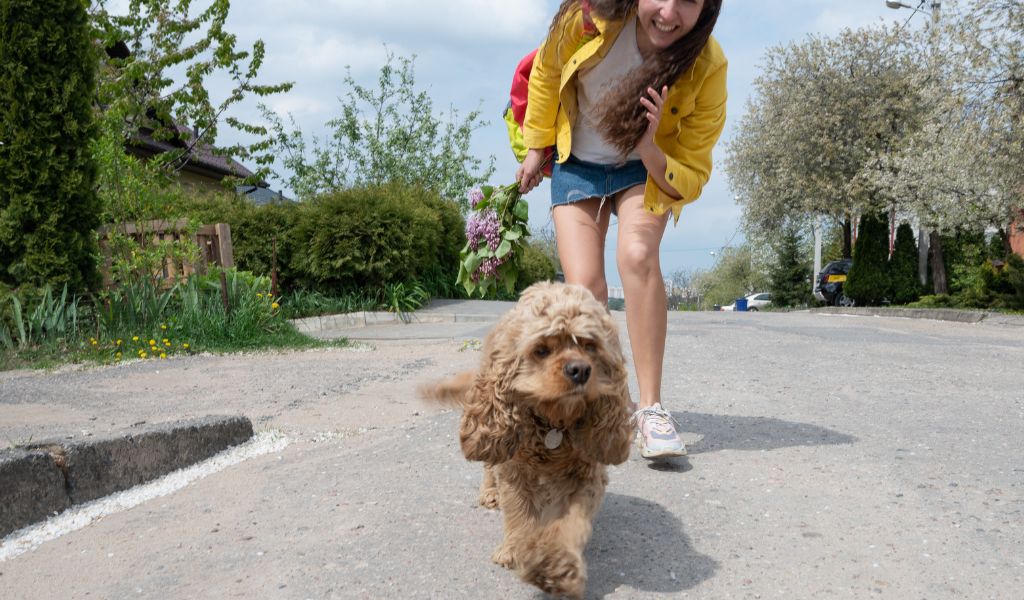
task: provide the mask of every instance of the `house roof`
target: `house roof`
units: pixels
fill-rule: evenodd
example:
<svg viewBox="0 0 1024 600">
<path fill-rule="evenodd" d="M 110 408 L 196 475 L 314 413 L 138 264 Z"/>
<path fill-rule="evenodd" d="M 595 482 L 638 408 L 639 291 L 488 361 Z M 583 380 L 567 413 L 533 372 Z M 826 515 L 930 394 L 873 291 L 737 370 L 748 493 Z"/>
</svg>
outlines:
<svg viewBox="0 0 1024 600">
<path fill-rule="evenodd" d="M 213 146 L 201 141 L 192 148 L 184 168 L 222 178 L 228 176 L 234 176 L 242 178 L 251 177 L 253 173 L 240 163 L 228 157 L 216 154 Z M 188 147 L 195 134 L 190 128 L 174 123 L 175 137 L 168 140 L 160 140 L 153 138 L 153 128 L 142 127 L 130 143 L 132 149 L 149 156 L 155 155 L 174 150 L 182 150 Z"/>
<path fill-rule="evenodd" d="M 294 200 L 283 195 L 280 191 L 276 192 L 263 185 L 256 186 L 250 185 L 241 185 L 236 187 L 237 194 L 246 198 L 255 205 L 264 205 L 279 202 L 294 202 Z"/>
</svg>

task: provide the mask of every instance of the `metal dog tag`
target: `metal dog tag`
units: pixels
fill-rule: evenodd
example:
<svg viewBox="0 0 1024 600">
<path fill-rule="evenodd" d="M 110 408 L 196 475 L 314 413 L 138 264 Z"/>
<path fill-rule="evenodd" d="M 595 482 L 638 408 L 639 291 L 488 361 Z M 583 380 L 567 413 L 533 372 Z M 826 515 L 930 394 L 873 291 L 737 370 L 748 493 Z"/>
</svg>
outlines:
<svg viewBox="0 0 1024 600">
<path fill-rule="evenodd" d="M 545 435 L 544 444 L 547 449 L 553 450 L 559 447 L 563 439 L 563 432 L 559 429 L 552 429 Z"/>
</svg>

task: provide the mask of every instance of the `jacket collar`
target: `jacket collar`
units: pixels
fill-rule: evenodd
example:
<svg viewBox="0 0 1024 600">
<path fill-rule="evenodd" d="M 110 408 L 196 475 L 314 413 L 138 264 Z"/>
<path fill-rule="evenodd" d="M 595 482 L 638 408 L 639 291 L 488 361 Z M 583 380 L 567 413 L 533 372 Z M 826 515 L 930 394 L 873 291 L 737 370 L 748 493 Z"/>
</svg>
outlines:
<svg viewBox="0 0 1024 600">
<path fill-rule="evenodd" d="M 599 33 L 603 40 L 600 48 L 598 49 L 597 54 L 603 58 L 607 53 L 627 22 L 637 15 L 637 11 L 633 7 L 622 20 L 607 20 L 594 13 L 591 14 L 591 18 Z M 693 80 L 696 64 L 680 77 L 680 81 L 684 80 L 689 81 Z M 698 62 L 702 57 L 698 56 Z"/>
</svg>

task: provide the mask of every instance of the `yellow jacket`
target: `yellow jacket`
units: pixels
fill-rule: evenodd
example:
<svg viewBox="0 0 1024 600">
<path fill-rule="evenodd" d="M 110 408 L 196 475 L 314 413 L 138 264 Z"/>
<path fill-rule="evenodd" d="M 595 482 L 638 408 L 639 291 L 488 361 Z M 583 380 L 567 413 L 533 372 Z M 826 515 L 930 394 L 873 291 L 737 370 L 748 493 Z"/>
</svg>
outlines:
<svg viewBox="0 0 1024 600">
<path fill-rule="evenodd" d="M 681 197 L 677 199 L 662 191 L 649 175 L 646 183 L 644 203 L 646 209 L 658 215 L 671 210 L 677 222 L 682 207 L 698 198 L 712 171 L 712 150 L 724 128 L 727 96 L 726 87 L 727 60 L 717 41 L 712 36 L 690 70 L 670 86 L 659 128 L 655 135 L 655 143 L 665 153 L 667 160 L 665 178 Z M 572 128 L 577 116 L 576 76 L 579 70 L 597 63 L 607 54 L 624 25 L 624 21 L 605 21 L 595 14 L 592 18 L 599 34 L 590 41 L 582 41 L 583 31 L 582 12 L 575 11 L 567 14 L 558 28 L 539 48 L 530 76 L 528 102 L 523 131 L 524 141 L 529 148 L 543 148 L 556 144 L 560 162 L 564 162 L 571 152 Z"/>
</svg>

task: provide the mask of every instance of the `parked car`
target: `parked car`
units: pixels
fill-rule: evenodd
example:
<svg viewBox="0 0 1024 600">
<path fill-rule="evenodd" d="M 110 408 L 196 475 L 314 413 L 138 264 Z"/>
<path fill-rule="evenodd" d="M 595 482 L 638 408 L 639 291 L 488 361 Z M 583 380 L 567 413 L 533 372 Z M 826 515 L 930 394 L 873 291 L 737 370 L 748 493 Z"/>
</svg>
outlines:
<svg viewBox="0 0 1024 600">
<path fill-rule="evenodd" d="M 749 311 L 756 312 L 771 303 L 771 297 L 770 293 L 756 293 L 747 296 L 744 298 L 747 302 L 747 310 Z M 735 311 L 735 301 L 732 304 L 719 307 L 717 310 L 724 311 Z"/>
<path fill-rule="evenodd" d="M 843 294 L 843 287 L 853 263 L 851 258 L 828 262 L 822 269 L 814 286 L 813 294 L 820 301 L 837 306 L 853 306 L 854 301 Z"/>
<path fill-rule="evenodd" d="M 747 303 L 747 310 L 755 312 L 762 308 L 771 304 L 771 293 L 755 293 L 746 297 Z"/>
</svg>

